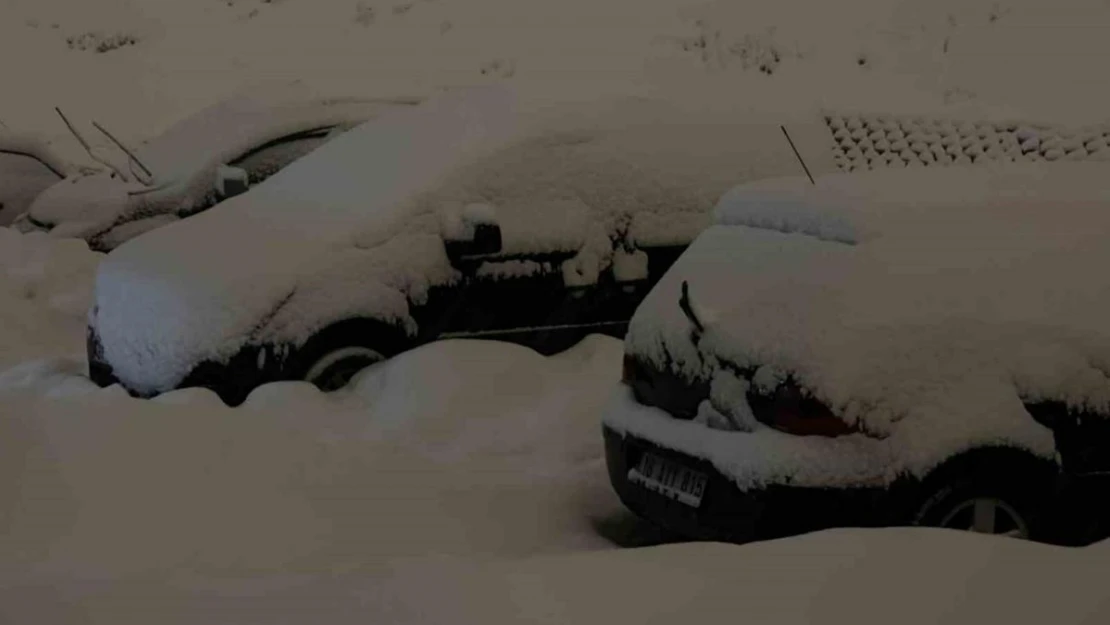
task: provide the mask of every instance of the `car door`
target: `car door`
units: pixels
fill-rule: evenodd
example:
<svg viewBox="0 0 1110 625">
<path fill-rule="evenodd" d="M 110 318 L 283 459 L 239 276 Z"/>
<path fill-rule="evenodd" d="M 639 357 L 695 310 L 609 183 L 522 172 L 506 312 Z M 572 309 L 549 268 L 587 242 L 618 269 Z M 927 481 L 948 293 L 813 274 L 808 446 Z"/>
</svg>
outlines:
<svg viewBox="0 0 1110 625">
<path fill-rule="evenodd" d="M 556 353 L 568 348 L 589 334 L 604 334 L 620 338 L 624 336 L 628 322 L 638 305 L 686 246 L 682 245 L 618 251 L 614 254 L 639 255 L 639 271 L 629 271 L 617 260 L 598 275 L 596 281 L 580 284 L 566 278 L 563 264 L 575 258 L 576 252 L 555 252 L 509 255 L 493 255 L 477 259 L 457 259 L 454 264 L 463 276 L 456 284 L 434 289 L 427 301 L 414 312 L 421 330 L 420 342 L 440 339 L 459 338 L 507 341 L 525 345 L 545 354 Z"/>
</svg>

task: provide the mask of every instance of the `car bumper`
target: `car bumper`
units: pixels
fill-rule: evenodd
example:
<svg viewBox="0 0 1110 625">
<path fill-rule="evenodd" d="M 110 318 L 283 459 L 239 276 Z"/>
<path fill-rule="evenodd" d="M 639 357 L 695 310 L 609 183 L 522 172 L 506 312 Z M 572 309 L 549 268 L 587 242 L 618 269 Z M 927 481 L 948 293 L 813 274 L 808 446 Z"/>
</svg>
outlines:
<svg viewBox="0 0 1110 625">
<path fill-rule="evenodd" d="M 898 489 L 872 487 L 842 488 L 793 487 L 784 485 L 771 485 L 756 489 L 743 489 L 707 461 L 657 445 L 646 439 L 619 432 L 605 425 L 603 429 L 607 467 L 611 484 L 626 507 L 652 524 L 689 539 L 743 543 L 752 541 L 777 538 L 837 527 L 873 527 L 896 524 L 893 515 L 898 506 L 887 505 Z M 646 452 L 708 476 L 701 502 L 695 507 L 668 497 L 631 480 L 629 474 Z"/>
<path fill-rule="evenodd" d="M 609 480 L 623 503 L 636 514 L 655 525 L 687 538 L 735 542 L 770 539 L 836 527 L 871 527 L 906 524 L 906 500 L 913 497 L 916 480 L 905 476 L 891 480 L 891 468 L 897 465 L 883 442 L 860 436 L 845 437 L 793 436 L 771 430 L 752 432 L 721 431 L 685 417 L 693 400 L 679 402 L 670 392 L 666 410 L 642 403 L 627 380 L 616 388 L 602 423 Z M 691 506 L 643 485 L 643 479 L 629 477 L 644 455 L 649 454 L 707 477 L 701 501 Z M 636 371 L 626 369 L 626 375 L 635 378 Z M 677 416 L 670 411 L 680 407 L 683 413 Z M 660 398 L 650 394 L 643 397 L 650 401 Z"/>
<path fill-rule="evenodd" d="M 242 403 L 253 389 L 265 382 L 279 380 L 281 371 L 276 368 L 272 359 L 269 366 L 260 369 L 257 364 L 260 347 L 249 347 L 242 350 L 227 363 L 203 362 L 197 365 L 175 388 L 203 387 L 213 391 L 228 405 L 236 406 Z M 104 357 L 101 342 L 93 326 L 88 326 L 86 334 L 87 360 L 90 380 L 102 388 L 119 384 L 132 395 L 138 397 L 150 397 L 158 393 L 142 393 L 129 386 L 116 376 L 111 365 Z"/>
</svg>

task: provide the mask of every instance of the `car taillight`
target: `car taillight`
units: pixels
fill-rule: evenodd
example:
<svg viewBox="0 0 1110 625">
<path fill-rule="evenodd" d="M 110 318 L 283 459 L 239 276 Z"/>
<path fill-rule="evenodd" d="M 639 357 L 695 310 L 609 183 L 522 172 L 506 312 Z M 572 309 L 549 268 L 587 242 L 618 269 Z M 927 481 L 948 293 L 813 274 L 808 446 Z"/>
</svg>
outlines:
<svg viewBox="0 0 1110 625">
<path fill-rule="evenodd" d="M 774 393 L 770 395 L 751 394 L 748 398 L 755 418 L 765 425 L 788 434 L 803 436 L 816 435 L 834 437 L 858 432 L 857 428 L 846 423 L 836 416 L 829 408 L 819 401 L 804 394 L 794 381 L 788 380 L 778 386 Z"/>
</svg>

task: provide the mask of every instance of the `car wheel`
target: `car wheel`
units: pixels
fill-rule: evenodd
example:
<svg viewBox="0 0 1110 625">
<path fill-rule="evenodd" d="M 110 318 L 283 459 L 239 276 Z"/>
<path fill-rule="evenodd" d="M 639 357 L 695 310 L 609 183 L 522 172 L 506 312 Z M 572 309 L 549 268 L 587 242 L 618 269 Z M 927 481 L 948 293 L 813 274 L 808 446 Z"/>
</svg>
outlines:
<svg viewBox="0 0 1110 625">
<path fill-rule="evenodd" d="M 333 324 L 315 334 L 294 354 L 286 370 L 285 379 L 309 381 L 325 392 L 337 390 L 348 384 L 355 375 L 364 368 L 383 361 L 411 346 L 410 341 L 404 331 L 397 327 L 386 323 L 369 319 L 351 319 Z"/>
<path fill-rule="evenodd" d="M 913 525 L 961 530 L 1033 540 L 1047 539 L 1047 515 L 1057 473 L 1055 465 L 1017 450 L 977 450 L 963 455 L 939 468 L 923 482 L 921 502 L 913 519 Z"/>
<path fill-rule="evenodd" d="M 348 384 L 355 374 L 367 367 L 385 360 L 384 356 L 378 351 L 365 347 L 342 347 L 324 355 L 309 367 L 305 374 L 304 379 L 326 392 L 337 390 Z"/>
</svg>

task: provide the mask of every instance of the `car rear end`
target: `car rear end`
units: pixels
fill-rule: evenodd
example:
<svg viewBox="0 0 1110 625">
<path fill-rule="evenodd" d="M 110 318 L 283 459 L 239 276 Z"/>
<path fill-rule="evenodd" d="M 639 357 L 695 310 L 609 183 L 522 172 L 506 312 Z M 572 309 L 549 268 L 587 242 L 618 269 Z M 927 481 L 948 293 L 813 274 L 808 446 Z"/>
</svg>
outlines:
<svg viewBox="0 0 1110 625">
<path fill-rule="evenodd" d="M 767 466 L 766 474 L 754 480 L 751 471 L 734 472 L 723 454 L 704 453 L 715 446 L 709 439 L 749 437 L 753 447 L 769 434 L 782 434 L 772 447 L 807 447 L 807 437 L 832 437 L 829 433 L 780 430 L 782 422 L 821 422 L 822 418 L 769 406 L 752 412 L 772 425 L 762 432 L 717 431 L 712 424 L 692 419 L 686 409 L 694 403 L 704 385 L 696 382 L 688 385 L 677 396 L 669 394 L 682 384 L 673 373 L 648 368 L 631 355 L 626 356 L 624 380 L 610 407 L 603 429 L 609 480 L 624 504 L 639 516 L 656 525 L 687 538 L 739 542 L 780 537 L 833 527 L 886 525 L 894 522 L 895 509 L 885 504 L 893 493 L 880 468 L 868 477 L 847 476 L 847 484 L 795 485 L 789 476 Z M 830 466 L 840 463 L 839 453 L 859 453 L 860 449 L 815 445 L 800 456 L 824 456 Z M 744 458 L 736 458 L 741 466 L 749 465 Z M 797 439 L 784 445 L 783 436 Z M 743 454 L 744 445 L 739 445 L 736 453 Z M 669 389 L 664 393 L 655 393 L 660 387 Z M 721 448 L 730 447 L 725 439 Z M 673 423 L 661 428 L 665 420 Z"/>
<path fill-rule="evenodd" d="M 748 278 L 757 268 L 723 265 L 719 250 L 726 247 L 773 261 L 775 255 L 817 247 L 835 255 L 845 242 L 813 241 L 806 235 L 739 226 L 714 226 L 702 234 L 662 279 L 635 314 L 625 344 L 623 375 L 602 423 L 610 482 L 627 507 L 651 523 L 689 538 L 739 542 L 784 536 L 833 527 L 894 524 L 897 507 L 890 505 L 896 473 L 885 442 L 847 423 L 811 394 L 786 370 L 766 379 L 759 362 L 732 362 L 717 348 L 729 341 L 729 324 L 716 318 L 726 312 L 722 293 L 729 289 L 764 288 Z"/>
</svg>

